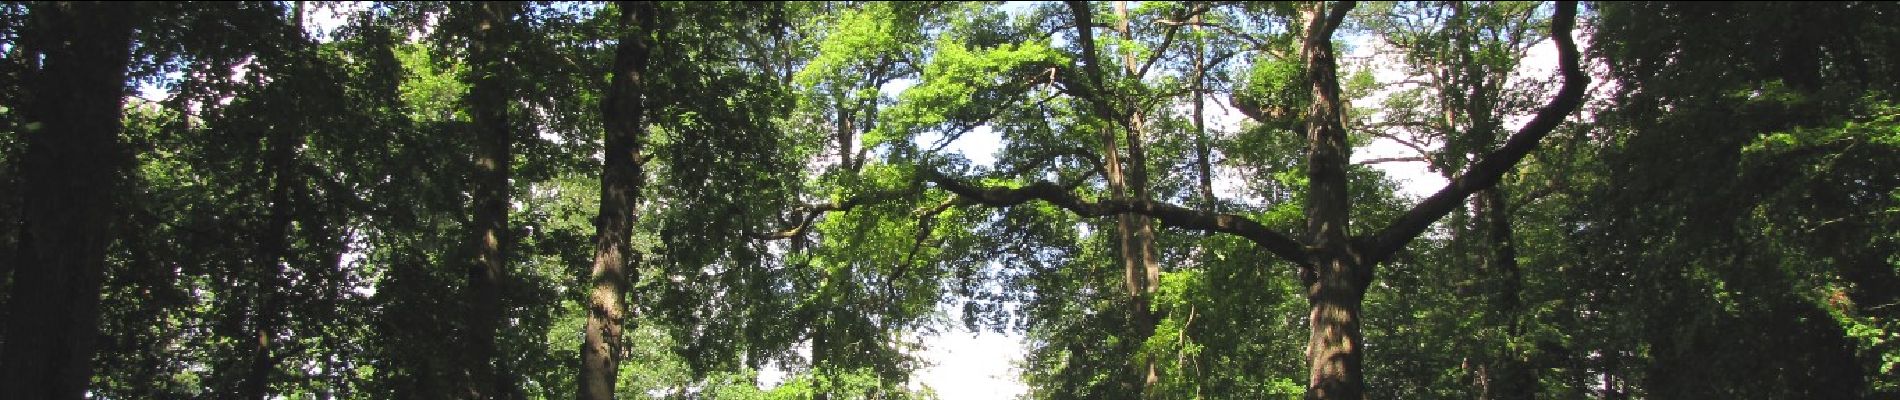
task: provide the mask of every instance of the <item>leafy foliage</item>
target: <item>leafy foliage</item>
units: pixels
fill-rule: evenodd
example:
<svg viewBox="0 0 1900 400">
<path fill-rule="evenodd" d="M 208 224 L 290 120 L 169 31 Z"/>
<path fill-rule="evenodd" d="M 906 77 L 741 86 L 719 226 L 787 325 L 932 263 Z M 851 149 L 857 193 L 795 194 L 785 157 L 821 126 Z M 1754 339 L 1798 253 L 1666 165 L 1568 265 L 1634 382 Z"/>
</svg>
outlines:
<svg viewBox="0 0 1900 400">
<path fill-rule="evenodd" d="M 1021 334 L 1026 345 L 1016 371 L 1030 398 L 1307 398 L 1315 300 L 1310 264 L 1275 254 L 1250 238 L 1134 214 L 1162 208 L 1088 208 L 1140 203 L 1304 237 L 1316 203 L 1312 105 L 1325 100 L 1303 53 L 1313 5 L 1285 2 L 1000 3 L 996 2 L 658 2 L 648 72 L 642 79 L 644 177 L 633 227 L 634 273 L 616 394 L 622 398 L 813 399 L 937 398 L 914 377 L 929 365 L 921 338 L 957 329 Z M 246 2 L 141 3 L 120 117 L 124 150 L 92 154 L 128 177 L 114 195 L 89 396 L 106 398 L 461 398 L 474 387 L 505 386 L 507 398 L 571 398 L 578 384 L 608 120 L 602 105 L 629 4 L 519 2 L 512 18 L 483 20 L 472 2 Z M 1900 7 L 1885 2 L 1704 4 L 1644 2 L 1590 4 L 1578 35 L 1596 82 L 1585 105 L 1494 186 L 1473 195 L 1375 270 L 1363 300 L 1364 383 L 1374 398 L 1893 398 L 1900 390 L 1900 70 Z M 1419 201 L 1383 163 L 1419 163 L 1446 180 L 1474 170 L 1559 89 L 1547 66 L 1553 8 L 1542 2 L 1375 2 L 1354 7 L 1333 37 L 1350 154 L 1343 171 L 1351 232 L 1372 232 L 1403 218 Z M 28 244 L 26 205 L 45 194 L 25 189 L 33 108 L 46 101 L 42 48 L 66 40 L 43 28 L 47 2 L 0 2 L 0 249 L 0 304 L 9 304 Z M 467 261 L 476 253 L 478 132 L 499 115 L 510 140 L 503 263 L 493 334 L 478 325 Z M 1150 248 L 1157 280 L 1135 279 L 1127 267 Z M 1007 203 L 957 190 L 957 182 L 991 192 L 1041 195 Z M 492 360 L 466 353 L 467 344 L 493 336 Z M 1372 148 L 1403 148 L 1399 157 L 1367 156 Z M 498 367 L 489 383 L 471 365 Z"/>
</svg>

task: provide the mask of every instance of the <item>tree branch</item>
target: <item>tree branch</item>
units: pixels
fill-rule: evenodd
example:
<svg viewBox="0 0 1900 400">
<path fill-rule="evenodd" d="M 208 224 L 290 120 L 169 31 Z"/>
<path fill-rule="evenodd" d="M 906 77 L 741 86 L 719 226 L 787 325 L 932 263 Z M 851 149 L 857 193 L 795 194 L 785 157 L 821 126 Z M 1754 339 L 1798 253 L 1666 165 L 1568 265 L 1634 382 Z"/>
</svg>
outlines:
<svg viewBox="0 0 1900 400">
<path fill-rule="evenodd" d="M 1119 121 L 1123 120 L 1117 111 L 1099 91 L 1106 86 L 1096 49 L 1093 33 L 1092 11 L 1086 1 L 1071 0 L 1065 2 L 1070 10 L 1077 24 L 1078 44 L 1082 51 L 1083 72 L 1087 79 L 1074 87 L 1077 96 L 1085 99 L 1099 117 L 1109 121 Z"/>
<path fill-rule="evenodd" d="M 1154 53 L 1139 69 L 1133 78 L 1139 79 L 1147 74 L 1152 66 L 1166 54 L 1167 50 L 1172 44 L 1179 29 L 1184 24 L 1167 24 L 1164 19 L 1161 24 L 1166 27 L 1164 35 L 1164 40 Z M 1189 9 L 1186 14 L 1178 18 L 1185 19 L 1202 14 L 1209 9 L 1202 4 L 1196 4 L 1194 7 Z"/>
<path fill-rule="evenodd" d="M 1347 15 L 1354 5 L 1352 1 L 1343 1 L 1330 9 L 1326 18 L 1326 23 L 1318 37 L 1332 37 L 1335 30 L 1340 26 Z"/>
<path fill-rule="evenodd" d="M 1248 43 L 1253 50 L 1265 52 L 1276 57 L 1284 58 L 1288 56 L 1284 50 L 1273 47 L 1269 41 L 1241 31 L 1234 27 L 1226 24 L 1203 22 L 1198 23 L 1163 20 L 1159 24 L 1170 25 L 1182 25 L 1212 28 L 1239 39 Z"/>
<path fill-rule="evenodd" d="M 1424 145 L 1415 141 L 1402 138 L 1383 131 L 1375 129 L 1366 131 L 1376 137 L 1391 140 L 1416 152 L 1421 160 L 1427 163 L 1429 169 L 1433 171 L 1448 171 L 1443 173 L 1447 174 L 1451 173 L 1431 158 L 1432 152 L 1426 149 Z"/>
<path fill-rule="evenodd" d="M 1357 165 L 1367 165 L 1394 162 L 1422 162 L 1431 163 L 1426 157 L 1413 156 L 1415 157 L 1387 157 L 1366 159 L 1355 163 Z"/>
<path fill-rule="evenodd" d="M 847 212 L 859 206 L 900 197 L 907 193 L 902 190 L 894 190 L 868 193 L 853 196 L 842 201 L 808 204 L 801 207 L 805 213 L 804 217 L 796 221 L 792 226 L 773 232 L 757 232 L 746 234 L 751 238 L 757 240 L 781 240 L 795 238 L 804 235 L 819 216 L 833 212 Z"/>
<path fill-rule="evenodd" d="M 1503 146 L 1483 156 L 1464 173 L 1454 179 L 1444 188 L 1421 202 L 1387 227 L 1370 237 L 1362 238 L 1364 247 L 1362 253 L 1370 263 L 1382 262 L 1424 231 L 1435 221 L 1458 207 L 1465 198 L 1478 191 L 1493 187 L 1549 133 L 1579 106 L 1590 78 L 1581 71 L 1579 53 L 1571 34 L 1578 6 L 1575 1 L 1559 1 L 1556 14 L 1552 19 L 1551 37 L 1559 48 L 1559 67 L 1563 80 L 1561 89 L 1544 108 L 1539 111 L 1532 120 L 1508 138 Z"/>
<path fill-rule="evenodd" d="M 1055 183 L 1041 182 L 1018 188 L 984 187 L 964 182 L 933 171 L 924 171 L 926 180 L 971 202 L 994 207 L 1009 207 L 1035 200 L 1047 202 L 1085 217 L 1101 217 L 1127 213 L 1144 215 L 1155 219 L 1168 226 L 1192 230 L 1233 234 L 1250 240 L 1276 256 L 1300 265 L 1306 265 L 1309 260 L 1307 246 L 1296 239 L 1242 216 L 1194 210 L 1171 204 L 1142 199 L 1110 199 L 1092 202 L 1082 199 Z"/>
</svg>

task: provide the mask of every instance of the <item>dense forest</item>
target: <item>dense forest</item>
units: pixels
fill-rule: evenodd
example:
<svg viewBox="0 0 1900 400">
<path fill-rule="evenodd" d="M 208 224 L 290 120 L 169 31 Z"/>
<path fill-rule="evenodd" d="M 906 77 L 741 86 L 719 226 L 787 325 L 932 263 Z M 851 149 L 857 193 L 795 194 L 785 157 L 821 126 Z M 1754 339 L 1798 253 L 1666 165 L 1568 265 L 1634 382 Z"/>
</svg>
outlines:
<svg viewBox="0 0 1900 400">
<path fill-rule="evenodd" d="M 925 335 L 1011 332 L 1026 342 L 1014 373 L 1033 399 L 1900 399 L 1900 3 L 1504 2 L 299 2 L 0 2 L 0 399 L 931 399 L 936 389 L 916 384 Z"/>
</svg>

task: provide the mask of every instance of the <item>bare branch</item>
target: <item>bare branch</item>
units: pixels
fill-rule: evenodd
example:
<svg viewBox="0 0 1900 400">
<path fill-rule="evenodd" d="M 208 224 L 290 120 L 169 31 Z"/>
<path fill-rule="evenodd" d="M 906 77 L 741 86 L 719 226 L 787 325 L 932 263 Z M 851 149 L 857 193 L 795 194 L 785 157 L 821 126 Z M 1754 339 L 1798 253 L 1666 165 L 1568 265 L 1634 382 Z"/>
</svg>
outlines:
<svg viewBox="0 0 1900 400">
<path fill-rule="evenodd" d="M 1170 24 L 1162 23 L 1166 28 L 1164 35 L 1164 40 L 1154 53 L 1138 70 L 1134 77 L 1138 79 L 1146 74 L 1152 66 L 1164 56 L 1174 41 L 1181 24 Z M 1187 18 L 1201 14 L 1205 12 L 1207 8 L 1198 4 L 1189 10 L 1182 18 Z"/>
<path fill-rule="evenodd" d="M 1430 160 L 1424 157 L 1414 156 L 1416 157 L 1392 157 L 1374 158 L 1360 161 L 1355 163 L 1357 165 L 1368 165 L 1392 162 L 1425 162 L 1429 164 Z"/>
</svg>

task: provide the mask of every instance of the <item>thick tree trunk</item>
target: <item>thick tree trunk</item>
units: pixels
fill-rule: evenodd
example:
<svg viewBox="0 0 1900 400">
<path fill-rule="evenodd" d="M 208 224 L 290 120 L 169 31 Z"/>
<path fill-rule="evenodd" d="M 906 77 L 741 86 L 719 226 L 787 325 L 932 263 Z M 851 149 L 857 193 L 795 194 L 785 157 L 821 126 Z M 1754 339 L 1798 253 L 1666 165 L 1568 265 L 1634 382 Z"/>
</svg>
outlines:
<svg viewBox="0 0 1900 400">
<path fill-rule="evenodd" d="M 1310 363 L 1309 380 L 1306 399 L 1365 399 L 1362 371 L 1363 349 L 1360 315 L 1366 286 L 1364 275 L 1370 268 L 1353 260 L 1357 258 L 1350 249 L 1343 252 L 1325 255 L 1316 266 L 1317 279 L 1308 284 L 1310 333 L 1307 354 Z"/>
<path fill-rule="evenodd" d="M 506 82 L 504 54 L 510 39 L 502 27 L 511 23 L 521 6 L 517 3 L 487 2 L 474 6 L 478 16 L 470 63 L 476 77 L 467 96 L 474 120 L 476 147 L 473 181 L 474 212 L 472 223 L 474 257 L 468 265 L 468 293 L 471 306 L 465 319 L 469 364 L 469 397 L 477 399 L 503 398 L 512 391 L 511 378 L 496 373 L 502 369 L 496 342 L 498 324 L 505 317 L 501 288 L 506 275 L 506 252 L 510 189 L 509 183 L 513 126 L 509 116 L 510 91 Z"/>
<path fill-rule="evenodd" d="M 1346 167 L 1350 153 L 1343 122 L 1343 99 L 1340 94 L 1331 35 L 1353 3 L 1342 2 L 1330 7 L 1318 2 L 1305 12 L 1306 26 L 1302 55 L 1311 86 L 1312 103 L 1308 110 L 1306 132 L 1308 147 L 1306 158 L 1309 183 L 1306 212 L 1308 244 L 1314 251 L 1315 262 L 1304 278 L 1310 306 L 1310 334 L 1307 354 L 1310 364 L 1307 399 L 1364 399 L 1362 371 L 1363 345 L 1359 318 L 1364 294 L 1371 277 L 1372 265 L 1362 259 L 1347 232 L 1350 208 Z"/>
<path fill-rule="evenodd" d="M 114 3 L 34 3 L 29 30 L 23 34 L 22 43 L 45 57 L 29 81 L 32 97 L 24 111 L 31 121 L 22 133 L 27 146 L 21 161 L 23 218 L 4 346 L 0 351 L 0 399 L 84 399 L 92 371 L 91 361 L 98 332 L 99 307 L 110 225 L 114 215 L 113 194 L 127 161 L 118 137 L 123 127 L 121 115 L 135 7 Z"/>
<path fill-rule="evenodd" d="M 578 398 L 586 400 L 613 399 L 627 308 L 624 303 L 627 290 L 635 276 L 639 255 L 631 246 L 632 228 L 638 217 L 638 201 L 644 174 L 640 154 L 644 147 L 645 77 L 650 49 L 648 38 L 655 30 L 655 6 L 649 2 L 623 2 L 618 22 L 621 32 L 612 71 L 613 75 L 608 94 L 602 105 L 603 119 L 606 123 L 605 153 L 602 180 L 601 204 L 597 224 L 595 261 L 591 273 L 592 287 L 588 303 L 589 316 L 585 327 Z"/>
</svg>

